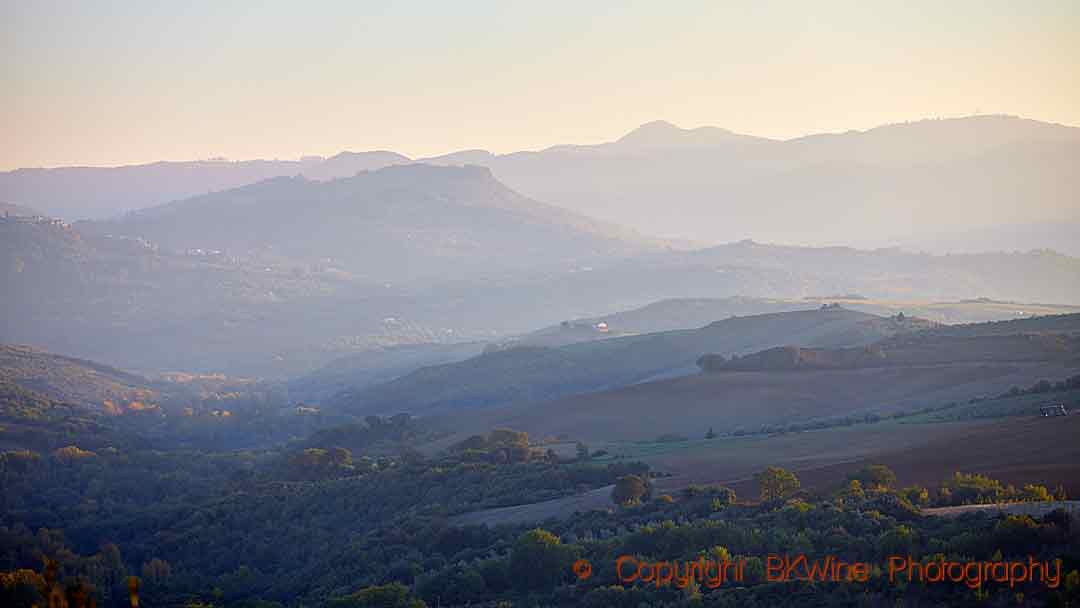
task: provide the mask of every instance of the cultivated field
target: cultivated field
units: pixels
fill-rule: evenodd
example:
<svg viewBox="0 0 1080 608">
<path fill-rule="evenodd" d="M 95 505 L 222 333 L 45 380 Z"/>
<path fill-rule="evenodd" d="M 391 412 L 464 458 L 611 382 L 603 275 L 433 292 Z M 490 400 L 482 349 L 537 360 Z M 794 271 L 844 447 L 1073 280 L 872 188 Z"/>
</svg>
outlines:
<svg viewBox="0 0 1080 608">
<path fill-rule="evenodd" d="M 620 442 L 593 446 L 609 450 L 610 456 L 597 459 L 597 463 L 633 460 L 645 461 L 657 472 L 670 475 L 654 480 L 654 494 L 674 492 L 690 484 L 721 484 L 733 488 L 740 497 L 753 500 L 758 492 L 753 475 L 768 466 L 780 466 L 796 472 L 804 488 L 821 491 L 840 485 L 848 475 L 869 464 L 884 464 L 895 470 L 900 485 L 917 484 L 933 487 L 957 471 L 984 474 L 1011 484 L 1040 483 L 1052 488 L 1061 483 L 1071 497 L 1080 493 L 1080 414 L 1056 419 L 1031 416 L 945 422 L 908 422 L 890 421 L 800 433 L 659 443 Z M 480 511 L 459 516 L 456 523 L 525 523 L 567 517 L 578 511 L 611 508 L 610 485 L 584 494 L 532 504 Z"/>
<path fill-rule="evenodd" d="M 1077 372 L 1074 365 L 1056 362 L 1026 363 L 965 363 L 804 372 L 734 372 L 697 375 L 630 386 L 620 389 L 577 396 L 546 403 L 471 414 L 478 428 L 508 427 L 528 431 L 533 437 L 560 436 L 592 442 L 615 441 L 649 441 L 668 433 L 679 433 L 691 438 L 702 437 L 710 426 L 722 434 L 738 431 L 753 432 L 767 425 L 779 425 L 870 414 L 887 414 L 938 406 L 953 401 L 965 401 L 975 395 L 995 395 L 1015 386 L 1028 386 L 1042 378 L 1061 379 Z"/>
</svg>

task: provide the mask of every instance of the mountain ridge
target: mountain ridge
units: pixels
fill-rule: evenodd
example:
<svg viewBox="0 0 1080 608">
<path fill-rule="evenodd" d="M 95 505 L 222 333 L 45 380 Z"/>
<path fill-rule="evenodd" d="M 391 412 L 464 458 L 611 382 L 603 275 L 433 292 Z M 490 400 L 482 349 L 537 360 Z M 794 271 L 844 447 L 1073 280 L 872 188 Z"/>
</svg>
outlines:
<svg viewBox="0 0 1080 608">
<path fill-rule="evenodd" d="M 358 172 L 355 176 L 322 181 L 302 177 L 275 177 L 229 190 L 198 196 L 130 213 L 116 220 L 79 223 L 79 227 L 96 233 L 145 238 L 176 251 L 213 250 L 232 255 L 281 257 L 304 263 L 331 263 L 347 271 L 379 279 L 462 276 L 463 271 L 484 272 L 602 259 L 606 256 L 639 253 L 655 248 L 650 242 L 622 229 L 520 195 L 497 180 L 489 169 L 481 166 L 447 167 L 425 164 L 407 164 Z M 488 257 L 493 250 L 501 253 L 496 260 Z"/>
<path fill-rule="evenodd" d="M 805 135 L 789 139 L 767 139 L 711 126 L 683 129 L 662 120 L 644 124 L 611 141 L 496 154 L 474 148 L 416 160 L 390 151 L 342 152 L 329 158 L 307 157 L 298 161 L 212 161 L 166 162 L 110 168 L 21 169 L 0 173 L 0 198 L 66 219 L 97 218 L 248 184 L 268 177 L 300 175 L 325 180 L 389 166 L 416 163 L 488 166 L 499 180 L 528 197 L 652 236 L 701 243 L 718 243 L 746 238 L 817 245 L 843 241 L 860 247 L 919 242 L 919 235 L 998 231 L 991 241 L 1009 250 L 1037 247 L 1042 233 L 1063 222 L 1080 223 L 1080 214 L 1070 197 L 1080 186 L 1072 168 L 1080 161 L 1080 128 L 1004 114 L 893 123 L 863 130 Z M 1019 223 L 1032 226 L 1028 233 L 1003 240 L 1001 228 Z M 950 251 L 951 239 L 939 238 L 929 243 L 937 251 Z M 821 226 L 809 237 L 804 229 L 807 224 Z"/>
</svg>

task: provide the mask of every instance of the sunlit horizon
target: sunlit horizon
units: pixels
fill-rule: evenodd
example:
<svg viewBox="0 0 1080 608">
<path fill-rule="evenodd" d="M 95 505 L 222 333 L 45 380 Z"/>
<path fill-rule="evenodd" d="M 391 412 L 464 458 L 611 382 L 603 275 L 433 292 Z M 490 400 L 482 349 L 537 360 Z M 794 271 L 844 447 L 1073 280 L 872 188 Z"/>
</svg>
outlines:
<svg viewBox="0 0 1080 608">
<path fill-rule="evenodd" d="M 675 7 L 599 3 L 530 5 L 480 2 L 442 6 L 329 3 L 314 11 L 277 3 L 254 10 L 241 4 L 207 3 L 189 5 L 17 3 L 2 8 L 0 81 L 7 96 L 0 114 L 0 134 L 11 143 L 0 152 L 0 167 L 115 166 L 166 160 L 296 158 L 344 151 L 392 150 L 415 159 L 475 148 L 498 153 L 610 141 L 645 123 L 663 119 L 685 128 L 714 126 L 745 134 L 782 139 L 940 117 L 1005 114 L 1066 125 L 1080 125 L 1080 83 L 1074 76 L 1080 64 L 1080 5 L 1047 0 L 1022 6 L 1005 2 L 907 3 L 901 6 L 835 2 L 814 5 L 688 2 Z"/>
</svg>

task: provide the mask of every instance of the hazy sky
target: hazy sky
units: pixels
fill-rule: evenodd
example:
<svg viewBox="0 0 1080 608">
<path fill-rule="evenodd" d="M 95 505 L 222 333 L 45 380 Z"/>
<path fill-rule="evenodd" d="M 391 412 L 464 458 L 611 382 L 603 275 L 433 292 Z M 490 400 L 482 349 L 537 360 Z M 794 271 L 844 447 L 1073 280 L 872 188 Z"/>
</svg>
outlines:
<svg viewBox="0 0 1080 608">
<path fill-rule="evenodd" d="M 78 164 L 103 165 L 191 158 L 289 158 L 344 150 L 392 149 L 416 157 L 467 148 L 484 148 L 499 152 L 614 139 L 641 123 L 663 118 L 685 127 L 714 125 L 756 135 L 786 137 L 928 117 L 1000 112 L 1080 126 L 1080 1 L 743 2 L 458 1 L 227 2 L 0 0 L 0 168 Z"/>
</svg>

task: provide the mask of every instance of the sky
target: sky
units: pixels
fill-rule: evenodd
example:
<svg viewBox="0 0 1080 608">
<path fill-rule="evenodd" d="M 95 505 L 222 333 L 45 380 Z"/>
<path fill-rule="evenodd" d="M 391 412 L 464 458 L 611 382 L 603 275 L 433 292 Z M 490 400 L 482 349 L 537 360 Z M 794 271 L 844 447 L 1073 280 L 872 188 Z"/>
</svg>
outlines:
<svg viewBox="0 0 1080 608">
<path fill-rule="evenodd" d="M 75 2 L 0 0 L 0 168 L 77 165 L 106 166 L 159 160 L 285 158 L 387 148 L 415 158 L 475 147 L 500 152 L 612 140 L 646 122 L 661 119 L 686 127 L 712 125 L 754 135 L 783 138 L 926 118 L 1002 113 L 1080 126 L 1080 1 L 966 1 L 664 2 L 596 1 L 284 2 L 185 1 Z"/>
</svg>

